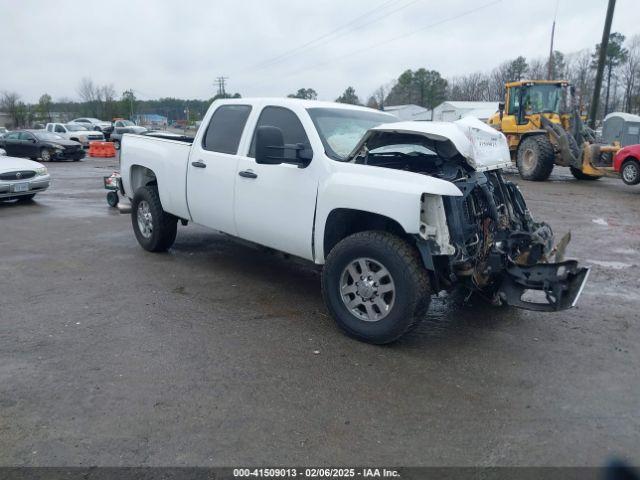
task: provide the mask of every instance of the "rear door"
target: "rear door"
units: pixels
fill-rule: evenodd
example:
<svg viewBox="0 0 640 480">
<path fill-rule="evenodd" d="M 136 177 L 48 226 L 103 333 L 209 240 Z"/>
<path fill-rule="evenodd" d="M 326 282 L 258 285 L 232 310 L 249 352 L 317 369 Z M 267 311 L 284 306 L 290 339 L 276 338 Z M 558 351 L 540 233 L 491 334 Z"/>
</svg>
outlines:
<svg viewBox="0 0 640 480">
<path fill-rule="evenodd" d="M 4 149 L 9 156 L 21 156 L 22 146 L 20 138 L 20 132 L 13 132 L 8 134 L 4 136 L 5 145 Z"/>
<path fill-rule="evenodd" d="M 228 104 L 219 106 L 214 112 L 203 135 L 196 138 L 192 148 L 187 169 L 187 197 L 190 214 L 194 222 L 235 236 L 237 232 L 234 216 L 234 185 L 236 180 L 238 159 L 237 155 L 240 142 L 247 119 L 251 111 L 251 105 Z"/>
</svg>

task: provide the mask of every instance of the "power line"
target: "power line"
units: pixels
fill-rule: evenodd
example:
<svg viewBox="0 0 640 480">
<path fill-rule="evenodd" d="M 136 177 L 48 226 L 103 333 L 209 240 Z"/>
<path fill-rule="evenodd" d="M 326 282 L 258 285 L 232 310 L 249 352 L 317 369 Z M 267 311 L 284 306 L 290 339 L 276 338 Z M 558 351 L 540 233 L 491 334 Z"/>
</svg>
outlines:
<svg viewBox="0 0 640 480">
<path fill-rule="evenodd" d="M 354 30 L 360 29 L 366 26 L 379 21 L 397 12 L 407 8 L 413 4 L 421 0 L 414 0 L 393 10 L 383 13 L 368 21 L 357 26 L 352 30 L 342 31 L 356 24 L 361 20 L 374 14 L 379 13 L 386 8 L 403 0 L 388 0 L 377 7 L 334 29 L 304 44 L 287 51 L 277 56 L 261 62 L 245 70 L 263 69 L 275 64 L 280 63 L 290 57 L 310 48 L 319 46 L 322 44 L 330 42 L 350 33 Z"/>
<path fill-rule="evenodd" d="M 311 67 L 318 67 L 328 65 L 357 54 L 403 39 L 421 32 L 461 18 L 501 2 L 501 0 L 494 0 L 456 15 L 437 21 L 407 33 L 390 38 L 384 41 L 372 44 L 368 46 L 348 53 L 341 56 L 332 58 L 324 62 L 316 63 Z M 281 75 L 281 78 L 288 77 L 309 69 L 310 67 L 306 67 Z"/>
</svg>

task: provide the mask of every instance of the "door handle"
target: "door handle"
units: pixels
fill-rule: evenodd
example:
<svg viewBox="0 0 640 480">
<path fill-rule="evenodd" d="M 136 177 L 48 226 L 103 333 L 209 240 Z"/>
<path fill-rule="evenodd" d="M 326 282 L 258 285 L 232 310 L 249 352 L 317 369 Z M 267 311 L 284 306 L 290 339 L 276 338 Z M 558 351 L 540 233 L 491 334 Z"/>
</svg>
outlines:
<svg viewBox="0 0 640 480">
<path fill-rule="evenodd" d="M 251 170 L 244 170 L 246 171 L 241 171 L 239 172 L 239 176 L 246 178 L 249 178 L 254 179 L 258 177 L 258 175 Z"/>
<path fill-rule="evenodd" d="M 192 162 L 192 166 L 199 168 L 206 168 L 206 164 L 200 160 Z"/>
</svg>

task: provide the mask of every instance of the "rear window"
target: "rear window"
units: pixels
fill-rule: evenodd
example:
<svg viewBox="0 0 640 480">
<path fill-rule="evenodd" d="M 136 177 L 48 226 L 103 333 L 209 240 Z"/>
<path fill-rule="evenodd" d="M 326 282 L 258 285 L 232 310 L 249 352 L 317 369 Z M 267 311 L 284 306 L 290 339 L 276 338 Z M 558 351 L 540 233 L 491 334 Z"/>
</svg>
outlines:
<svg viewBox="0 0 640 480">
<path fill-rule="evenodd" d="M 211 151 L 229 154 L 236 154 L 238 150 L 240 140 L 248 117 L 251 110 L 251 106 L 245 105 L 223 105 L 216 110 L 212 116 L 203 140 L 203 149 Z"/>
</svg>

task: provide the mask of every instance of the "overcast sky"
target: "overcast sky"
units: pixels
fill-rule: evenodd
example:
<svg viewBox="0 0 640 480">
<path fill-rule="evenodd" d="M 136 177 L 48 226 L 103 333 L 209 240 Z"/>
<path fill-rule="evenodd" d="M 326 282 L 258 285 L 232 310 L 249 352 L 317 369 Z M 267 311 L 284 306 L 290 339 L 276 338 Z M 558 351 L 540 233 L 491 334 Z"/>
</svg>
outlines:
<svg viewBox="0 0 640 480">
<path fill-rule="evenodd" d="M 164 97 L 209 98 L 216 93 L 215 78 L 222 75 L 229 77 L 227 91 L 240 93 L 244 96 L 283 96 L 302 87 L 314 88 L 322 100 L 333 100 L 350 84 L 364 101 L 381 84 L 389 82 L 406 69 L 424 67 L 438 70 L 446 77 L 490 69 L 505 60 L 522 54 L 528 58 L 547 56 L 550 31 L 557 0 L 184 0 L 163 1 L 109 0 L 75 1 L 0 0 L 0 90 L 16 91 L 27 101 L 34 102 L 44 91 L 56 98 L 76 99 L 79 79 L 88 77 L 98 84 L 112 83 L 118 94 L 131 87 L 140 99 Z M 600 41 L 607 0 L 559 0 L 555 46 L 559 51 L 570 52 L 592 47 Z M 629 36 L 640 33 L 638 0 L 618 0 L 612 29 Z"/>
</svg>

